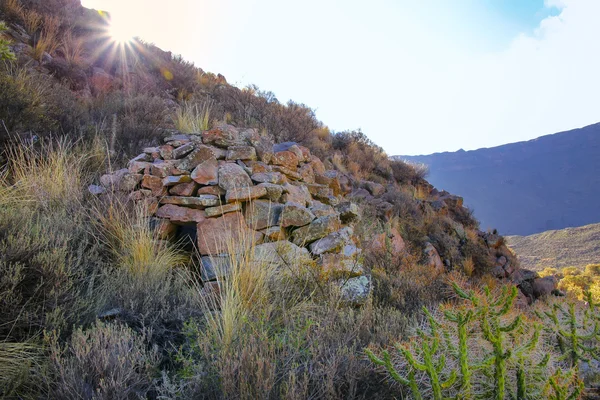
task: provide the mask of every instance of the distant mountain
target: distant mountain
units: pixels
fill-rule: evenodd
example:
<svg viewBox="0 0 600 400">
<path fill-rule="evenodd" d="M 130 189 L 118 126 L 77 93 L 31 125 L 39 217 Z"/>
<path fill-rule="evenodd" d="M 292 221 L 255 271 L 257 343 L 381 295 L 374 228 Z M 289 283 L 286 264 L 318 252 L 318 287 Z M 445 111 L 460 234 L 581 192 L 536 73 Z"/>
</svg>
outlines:
<svg viewBox="0 0 600 400">
<path fill-rule="evenodd" d="M 553 230 L 528 236 L 506 236 L 507 243 L 516 253 L 522 267 L 534 270 L 541 270 L 547 267 L 560 268 L 571 266 L 582 268 L 589 264 L 600 264 L 600 224 L 593 224 L 582 227 Z"/>
<path fill-rule="evenodd" d="M 473 209 L 483 228 L 496 228 L 503 234 L 524 235 L 600 222 L 600 124 L 594 124 L 583 128 L 549 135 L 532 140 L 470 151 L 447 152 L 421 156 L 395 156 L 400 159 L 427 164 L 430 169 L 429 181 L 435 186 L 464 196 L 465 204 Z"/>
</svg>

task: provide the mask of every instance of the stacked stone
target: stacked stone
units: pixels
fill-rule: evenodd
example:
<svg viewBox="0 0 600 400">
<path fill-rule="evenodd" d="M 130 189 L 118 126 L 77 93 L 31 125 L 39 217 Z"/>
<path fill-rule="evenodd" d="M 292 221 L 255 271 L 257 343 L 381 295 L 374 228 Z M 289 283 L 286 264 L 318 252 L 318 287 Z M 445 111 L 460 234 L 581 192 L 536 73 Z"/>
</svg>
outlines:
<svg viewBox="0 0 600 400">
<path fill-rule="evenodd" d="M 252 129 L 242 130 L 227 124 L 221 124 L 215 128 L 198 134 L 174 134 L 164 139 L 164 145 L 144 149 L 143 153 L 131 160 L 127 168 L 101 177 L 102 186 L 90 188 L 97 193 L 111 189 L 127 192 L 132 201 L 145 203 L 153 226 L 161 239 L 171 238 L 181 226 L 195 225 L 197 232 L 197 245 L 202 258 L 205 279 L 209 281 L 219 278 L 216 271 L 223 271 L 228 268 L 215 268 L 216 263 L 227 264 L 232 243 L 245 240 L 253 243 L 257 260 L 282 264 L 310 261 L 320 266 L 324 278 L 343 281 L 342 292 L 350 303 L 359 304 L 367 299 L 370 288 L 370 280 L 359 261 L 360 250 L 356 246 L 352 225 L 359 217 L 358 208 L 355 204 L 344 201 L 344 195 L 351 191 L 351 183 L 337 171 L 327 170 L 321 160 L 310 153 L 309 149 L 292 142 L 274 145 L 262 138 Z"/>
</svg>

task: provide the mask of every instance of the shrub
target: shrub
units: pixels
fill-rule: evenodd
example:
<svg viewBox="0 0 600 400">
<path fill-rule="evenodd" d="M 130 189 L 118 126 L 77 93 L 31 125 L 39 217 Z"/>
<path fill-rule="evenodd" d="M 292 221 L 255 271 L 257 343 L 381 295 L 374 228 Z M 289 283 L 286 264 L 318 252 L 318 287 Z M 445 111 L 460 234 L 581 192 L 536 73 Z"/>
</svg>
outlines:
<svg viewBox="0 0 600 400">
<path fill-rule="evenodd" d="M 75 399 L 85 398 L 104 399 L 137 399 L 145 396 L 152 387 L 152 380 L 156 374 L 155 370 L 158 360 L 156 349 L 146 349 L 144 337 L 136 334 L 124 325 L 97 323 L 85 331 L 80 328 L 75 331 L 67 344 L 62 347 L 54 338 L 50 336 L 50 347 L 51 375 L 54 379 L 48 381 L 52 398 Z"/>
<path fill-rule="evenodd" d="M 422 180 L 427 176 L 428 172 L 428 167 L 424 164 L 411 163 L 401 160 L 395 159 L 397 160 L 390 160 L 390 165 L 393 173 L 393 177 L 398 183 L 403 184 L 414 184 Z"/>
<path fill-rule="evenodd" d="M 15 54 L 9 49 L 10 41 L 3 38 L 3 34 L 7 29 L 6 24 L 2 21 L 0 21 L 0 61 L 12 61 L 16 59 Z"/>
</svg>

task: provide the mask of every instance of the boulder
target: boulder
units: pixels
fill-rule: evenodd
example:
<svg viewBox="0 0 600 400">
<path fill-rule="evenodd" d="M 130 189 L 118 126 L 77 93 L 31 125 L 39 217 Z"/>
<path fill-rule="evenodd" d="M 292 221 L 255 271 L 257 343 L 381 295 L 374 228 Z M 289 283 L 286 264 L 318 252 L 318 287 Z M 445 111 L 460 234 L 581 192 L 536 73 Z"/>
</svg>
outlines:
<svg viewBox="0 0 600 400">
<path fill-rule="evenodd" d="M 439 273 L 444 272 L 445 268 L 437 250 L 431 243 L 427 242 L 425 246 L 424 252 L 427 257 L 427 265 L 434 268 Z"/>
<path fill-rule="evenodd" d="M 369 181 L 361 181 L 361 186 L 368 190 L 373 197 L 378 197 L 384 194 L 385 192 L 385 187 L 381 184 L 375 182 Z"/>
<path fill-rule="evenodd" d="M 301 227 L 306 225 L 313 221 L 316 217 L 309 210 L 301 204 L 293 202 L 286 202 L 281 213 L 281 221 L 280 225 L 285 228 L 290 227 Z"/>
<path fill-rule="evenodd" d="M 241 201 L 248 201 L 266 196 L 267 192 L 266 188 L 262 186 L 251 186 L 247 187 L 243 187 L 235 188 L 227 190 L 226 197 L 226 203 Z"/>
<path fill-rule="evenodd" d="M 193 170 L 191 174 L 191 178 L 196 182 L 201 185 L 217 185 L 219 181 L 219 167 L 217 159 L 213 157 L 211 157 L 199 163 Z"/>
<path fill-rule="evenodd" d="M 285 230 L 281 228 L 281 226 L 276 225 L 264 229 L 259 232 L 263 233 L 265 235 L 265 239 L 272 242 L 277 241 L 287 240 L 287 236 Z"/>
<path fill-rule="evenodd" d="M 391 228 L 386 232 L 375 235 L 372 241 L 370 246 L 373 251 L 382 253 L 385 252 L 389 252 L 394 255 L 398 255 L 403 254 L 406 250 L 406 245 L 399 231 L 395 228 Z"/>
<path fill-rule="evenodd" d="M 251 177 L 252 181 L 260 183 L 283 184 L 287 182 L 286 177 L 282 173 L 278 172 L 264 172 L 260 173 L 254 173 Z"/>
<path fill-rule="evenodd" d="M 144 175 L 140 185 L 144 188 L 150 189 L 152 194 L 156 197 L 160 197 L 167 194 L 167 189 L 163 186 L 163 182 L 161 178 L 156 176 L 150 175 Z"/>
<path fill-rule="evenodd" d="M 280 204 L 272 202 L 268 200 L 255 200 L 257 201 L 250 202 L 246 204 L 245 209 L 244 216 L 249 227 L 255 230 L 259 230 L 280 224 L 280 220 L 284 207 Z"/>
<path fill-rule="evenodd" d="M 183 183 L 173 186 L 169 189 L 169 193 L 172 195 L 177 196 L 193 196 L 198 187 L 198 184 L 194 182 L 186 182 L 188 183 Z"/>
<path fill-rule="evenodd" d="M 534 279 L 532 283 L 533 294 L 535 298 L 538 298 L 552 294 L 558 287 L 558 281 L 556 277 L 552 276 L 546 276 L 546 277 Z"/>
<path fill-rule="evenodd" d="M 330 234 L 310 244 L 309 248 L 312 254 L 318 256 L 327 253 L 337 252 L 343 248 L 347 244 L 351 244 L 352 242 L 351 237 L 353 233 L 353 229 L 350 227 L 345 227 L 345 228 Z"/>
<path fill-rule="evenodd" d="M 201 278 L 204 282 L 227 279 L 231 272 L 231 257 L 228 255 L 217 255 L 213 256 L 201 256 Z"/>
<path fill-rule="evenodd" d="M 306 186 L 295 186 L 291 184 L 287 183 L 283 186 L 284 194 L 282 199 L 284 203 L 291 202 L 300 204 L 306 206 L 313 200 Z"/>
<path fill-rule="evenodd" d="M 366 304 L 367 301 L 371 292 L 371 283 L 370 278 L 364 275 L 362 276 L 346 279 L 342 279 L 338 281 L 339 287 L 340 285 L 342 303 L 348 305 L 357 307 Z"/>
<path fill-rule="evenodd" d="M 190 171 L 196 168 L 200 164 L 212 159 L 216 160 L 215 148 L 203 145 L 199 145 L 180 162 L 178 166 L 179 169 L 184 170 Z"/>
<path fill-rule="evenodd" d="M 310 163 L 312 167 L 315 174 L 319 174 L 321 175 L 325 173 L 326 169 L 324 165 L 321 160 L 317 157 L 313 155 L 310 158 Z"/>
<path fill-rule="evenodd" d="M 150 218 L 149 223 L 150 228 L 156 238 L 163 240 L 167 240 L 172 238 L 176 234 L 177 227 L 174 223 L 167 219 L 161 218 Z"/>
<path fill-rule="evenodd" d="M 267 193 L 265 197 L 266 198 L 274 202 L 279 202 L 284 190 L 282 186 L 280 185 L 273 184 L 269 183 L 259 183 L 258 187 L 264 187 Z"/>
<path fill-rule="evenodd" d="M 220 187 L 227 191 L 232 189 L 243 188 L 249 187 L 253 185 L 252 181 L 248 175 L 241 166 L 233 163 L 223 163 L 219 166 L 218 173 L 218 183 Z"/>
<path fill-rule="evenodd" d="M 189 208 L 176 205 L 172 204 L 165 204 L 156 211 L 156 216 L 161 218 L 165 218 L 177 223 L 191 223 L 193 222 L 198 223 L 204 221 L 206 218 L 206 213 L 202 210 Z"/>
<path fill-rule="evenodd" d="M 203 186 L 205 187 L 200 187 L 197 192 L 197 195 L 205 194 L 209 194 L 217 196 L 222 196 L 226 194 L 225 190 L 224 190 L 218 186 Z"/>
<path fill-rule="evenodd" d="M 277 269 L 286 268 L 284 269 L 296 268 L 299 266 L 312 264 L 312 259 L 306 249 L 295 245 L 293 243 L 286 241 L 278 241 L 276 242 L 266 243 L 255 246 L 254 250 L 253 259 L 257 264 Z"/>
<path fill-rule="evenodd" d="M 313 221 L 308 225 L 297 229 L 292 234 L 294 243 L 300 246 L 304 246 L 324 237 L 331 233 L 341 229 L 341 224 L 338 215 L 331 215 L 318 218 Z"/>
<path fill-rule="evenodd" d="M 298 170 L 299 175 L 301 176 L 301 180 L 306 183 L 314 183 L 315 181 L 315 175 L 312 166 L 309 164 L 303 164 Z"/>
<path fill-rule="evenodd" d="M 273 166 L 272 169 L 273 171 L 278 172 L 283 174 L 288 178 L 292 180 L 296 180 L 297 181 L 302 180 L 302 176 L 294 169 L 287 168 L 282 166 Z"/>
<path fill-rule="evenodd" d="M 181 175 L 177 176 L 168 176 L 162 179 L 162 185 L 168 187 L 183 183 L 187 183 L 192 181 L 191 177 L 188 175 Z"/>
<path fill-rule="evenodd" d="M 262 239 L 262 234 L 247 227 L 243 214 L 240 212 L 231 212 L 217 218 L 208 218 L 198 224 L 198 246 L 199 250 L 202 255 L 216 255 L 226 253 L 235 253 L 239 250 L 258 242 Z"/>
<path fill-rule="evenodd" d="M 237 202 L 238 203 L 233 203 L 215 206 L 215 207 L 206 208 L 205 211 L 207 217 L 215 217 L 220 216 L 227 213 L 241 210 L 241 203 Z"/>
<path fill-rule="evenodd" d="M 165 160 L 171 160 L 174 158 L 173 155 L 174 147 L 169 145 L 163 145 L 158 147 L 158 150 L 161 158 Z"/>
<path fill-rule="evenodd" d="M 202 133 L 202 142 L 206 144 L 212 144 L 219 147 L 227 148 L 233 146 L 244 146 L 258 140 L 258 133 L 253 129 L 248 129 L 241 131 L 230 125 L 222 123 L 210 130 Z"/>
<path fill-rule="evenodd" d="M 191 143 L 187 143 L 175 148 L 172 153 L 172 157 L 175 159 L 180 159 L 184 157 L 195 149 L 195 144 Z"/>
<path fill-rule="evenodd" d="M 277 152 L 272 156 L 271 163 L 274 165 L 282 166 L 291 170 L 297 168 L 299 160 L 297 155 L 287 149 L 286 151 Z"/>
<path fill-rule="evenodd" d="M 350 257 L 340 254 L 333 254 L 329 253 L 327 254 L 323 254 L 320 258 L 318 264 L 321 268 L 321 273 L 324 279 L 347 277 L 345 278 L 359 276 L 364 274 L 364 269 L 361 263 L 354 257 Z"/>
<path fill-rule="evenodd" d="M 228 151 L 226 156 L 226 160 L 251 160 L 253 161 L 257 159 L 256 151 L 254 147 L 250 146 L 232 146 L 228 148 Z"/>
<path fill-rule="evenodd" d="M 125 173 L 119 181 L 118 186 L 118 190 L 125 192 L 130 192 L 134 190 L 138 185 L 141 181 L 144 175 L 139 174 L 135 174 Z"/>
<path fill-rule="evenodd" d="M 336 213 L 333 207 L 327 204 L 314 200 L 309 208 L 309 209 L 317 218 L 325 216 L 332 215 Z"/>
<path fill-rule="evenodd" d="M 359 210 L 358 206 L 354 203 L 350 202 L 344 202 L 335 206 L 335 210 L 339 213 L 342 223 L 346 224 L 355 222 L 359 220 Z"/>
<path fill-rule="evenodd" d="M 196 197 L 167 196 L 165 196 L 160 199 L 160 204 L 171 204 L 185 206 L 193 208 L 200 208 L 213 207 L 219 204 L 219 198 L 215 196 L 211 195 L 200 195 Z"/>
</svg>

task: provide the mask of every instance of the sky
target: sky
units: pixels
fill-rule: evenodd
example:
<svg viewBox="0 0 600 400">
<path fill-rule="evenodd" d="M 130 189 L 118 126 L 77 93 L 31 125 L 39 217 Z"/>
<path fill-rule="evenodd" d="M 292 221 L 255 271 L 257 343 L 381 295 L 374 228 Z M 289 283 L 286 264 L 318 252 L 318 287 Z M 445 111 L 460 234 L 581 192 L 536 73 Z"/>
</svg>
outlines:
<svg viewBox="0 0 600 400">
<path fill-rule="evenodd" d="M 204 70 L 223 74 L 230 83 L 240 87 L 255 83 L 261 90 L 272 91 L 281 103 L 291 99 L 315 109 L 317 117 L 333 130 L 360 129 L 390 155 L 412 155 L 488 147 L 530 139 L 599 122 L 600 68 L 600 25 L 596 22 L 600 11 L 600 0 L 302 0 L 81 0 L 84 6 L 109 11 L 122 31 L 154 43 L 163 49 L 180 54 Z"/>
</svg>

